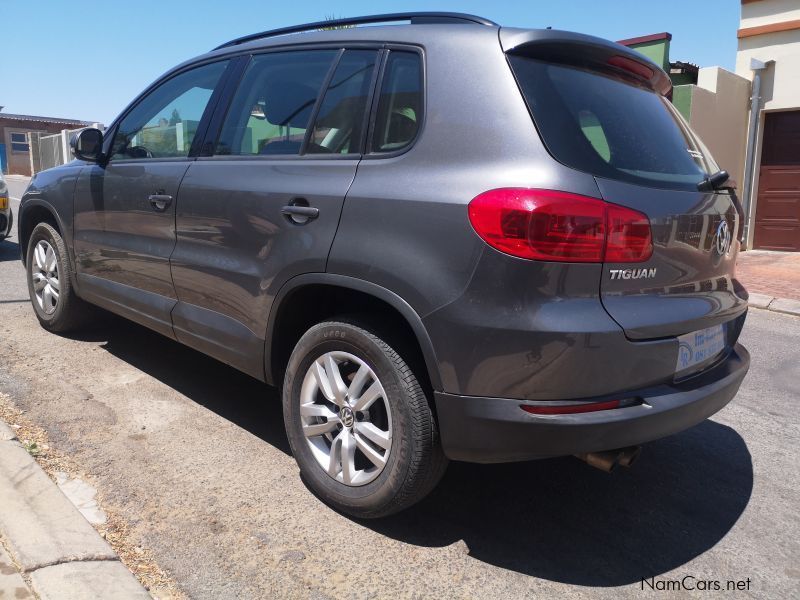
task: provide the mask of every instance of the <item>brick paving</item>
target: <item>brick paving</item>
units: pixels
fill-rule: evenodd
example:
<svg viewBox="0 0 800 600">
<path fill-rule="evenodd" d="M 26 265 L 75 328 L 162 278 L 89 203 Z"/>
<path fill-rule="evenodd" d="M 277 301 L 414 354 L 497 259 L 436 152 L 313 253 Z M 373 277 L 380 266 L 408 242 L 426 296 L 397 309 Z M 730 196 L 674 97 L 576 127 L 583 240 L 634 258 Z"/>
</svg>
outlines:
<svg viewBox="0 0 800 600">
<path fill-rule="evenodd" d="M 800 252 L 780 252 L 757 250 L 751 250 L 738 254 L 736 271 L 738 280 L 746 287 L 749 292 L 763 294 L 778 298 L 786 298 L 800 301 Z"/>
</svg>

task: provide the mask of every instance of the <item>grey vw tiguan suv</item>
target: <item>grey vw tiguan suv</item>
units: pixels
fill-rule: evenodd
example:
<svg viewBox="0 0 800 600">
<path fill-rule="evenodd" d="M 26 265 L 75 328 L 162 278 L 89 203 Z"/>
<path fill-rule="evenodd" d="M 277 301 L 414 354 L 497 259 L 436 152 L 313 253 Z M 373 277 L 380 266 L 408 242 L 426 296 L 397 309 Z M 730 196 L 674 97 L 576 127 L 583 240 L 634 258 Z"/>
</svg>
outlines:
<svg viewBox="0 0 800 600">
<path fill-rule="evenodd" d="M 340 511 L 366 518 L 396 513 L 424 496 L 439 482 L 448 461 L 499 462 L 574 454 L 603 469 L 632 461 L 639 444 L 692 427 L 725 406 L 736 393 L 748 369 L 749 355 L 737 341 L 747 312 L 747 293 L 733 275 L 741 228 L 740 207 L 725 173 L 670 103 L 671 85 L 666 73 L 635 51 L 601 39 L 562 31 L 509 29 L 478 17 L 448 13 L 380 15 L 276 30 L 237 39 L 169 71 L 131 103 L 105 132 L 86 128 L 73 138 L 74 162 L 36 175 L 21 202 L 18 229 L 33 307 L 44 328 L 61 333 L 85 323 L 92 304 L 122 315 L 282 389 L 285 426 L 292 450 L 310 490 Z"/>
</svg>

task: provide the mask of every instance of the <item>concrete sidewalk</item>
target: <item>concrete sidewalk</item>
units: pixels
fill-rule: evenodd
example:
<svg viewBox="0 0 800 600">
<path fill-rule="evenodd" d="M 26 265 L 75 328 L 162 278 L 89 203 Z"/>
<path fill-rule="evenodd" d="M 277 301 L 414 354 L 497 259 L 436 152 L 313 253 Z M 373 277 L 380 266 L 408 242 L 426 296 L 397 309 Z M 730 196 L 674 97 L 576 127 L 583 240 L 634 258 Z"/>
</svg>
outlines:
<svg viewBox="0 0 800 600">
<path fill-rule="evenodd" d="M 0 598 L 55 600 L 85 600 L 94 599 L 147 600 L 151 597 L 122 563 L 112 549 L 40 467 L 17 439 L 12 429 L 0 420 Z"/>
<path fill-rule="evenodd" d="M 737 260 L 737 277 L 750 293 L 750 304 L 754 307 L 800 316 L 800 252 L 781 252 L 756 250 L 739 253 Z"/>
</svg>

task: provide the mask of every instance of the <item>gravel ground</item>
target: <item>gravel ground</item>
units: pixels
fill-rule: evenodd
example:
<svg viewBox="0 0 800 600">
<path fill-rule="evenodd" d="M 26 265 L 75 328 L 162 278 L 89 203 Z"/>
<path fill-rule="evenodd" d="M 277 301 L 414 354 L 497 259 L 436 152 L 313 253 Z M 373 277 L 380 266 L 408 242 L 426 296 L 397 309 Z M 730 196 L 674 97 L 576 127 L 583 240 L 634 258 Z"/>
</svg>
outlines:
<svg viewBox="0 0 800 600">
<path fill-rule="evenodd" d="M 135 325 L 113 318 L 81 336 L 66 338 L 45 333 L 37 324 L 30 306 L 14 240 L 0 243 L 0 387 L 31 421 L 46 429 L 50 445 L 74 461 L 99 492 L 104 508 L 125 519 L 130 544 L 146 550 L 191 598 L 516 598 L 557 594 L 573 598 L 662 596 L 641 579 L 655 577 L 652 585 L 663 588 L 676 579 L 698 586 L 698 580 L 741 581 L 740 597 L 800 598 L 800 520 L 798 516 L 798 402 L 800 318 L 752 309 L 742 339 L 753 355 L 752 368 L 737 399 L 712 419 L 682 434 L 648 445 L 634 468 L 607 475 L 570 458 L 497 466 L 453 464 L 438 489 L 426 501 L 401 515 L 375 522 L 356 522 L 327 508 L 305 489 L 288 449 L 277 392 L 225 366 Z"/>
</svg>

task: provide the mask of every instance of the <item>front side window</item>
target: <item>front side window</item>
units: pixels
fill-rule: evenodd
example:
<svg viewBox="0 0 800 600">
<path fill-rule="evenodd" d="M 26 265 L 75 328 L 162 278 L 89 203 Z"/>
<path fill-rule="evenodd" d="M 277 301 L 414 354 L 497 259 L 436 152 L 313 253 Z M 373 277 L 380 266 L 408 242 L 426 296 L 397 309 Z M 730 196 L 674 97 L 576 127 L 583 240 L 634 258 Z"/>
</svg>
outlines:
<svg viewBox="0 0 800 600">
<path fill-rule="evenodd" d="M 138 103 L 120 122 L 112 145 L 111 159 L 142 159 L 187 157 L 201 120 L 214 90 L 227 66 L 228 60 L 202 66 L 179 74 L 159 86 Z"/>
<path fill-rule="evenodd" d="M 405 148 L 414 140 L 421 125 L 423 103 L 422 82 L 422 68 L 419 54 L 412 52 L 392 51 L 387 60 L 379 99 L 372 145 L 372 152 L 392 152 Z"/>
<path fill-rule="evenodd" d="M 252 59 L 234 96 L 220 134 L 215 153 L 219 155 L 298 155 L 300 151 L 312 113 L 324 81 L 338 50 L 314 50 L 312 51 L 278 52 L 257 56 Z"/>
</svg>

